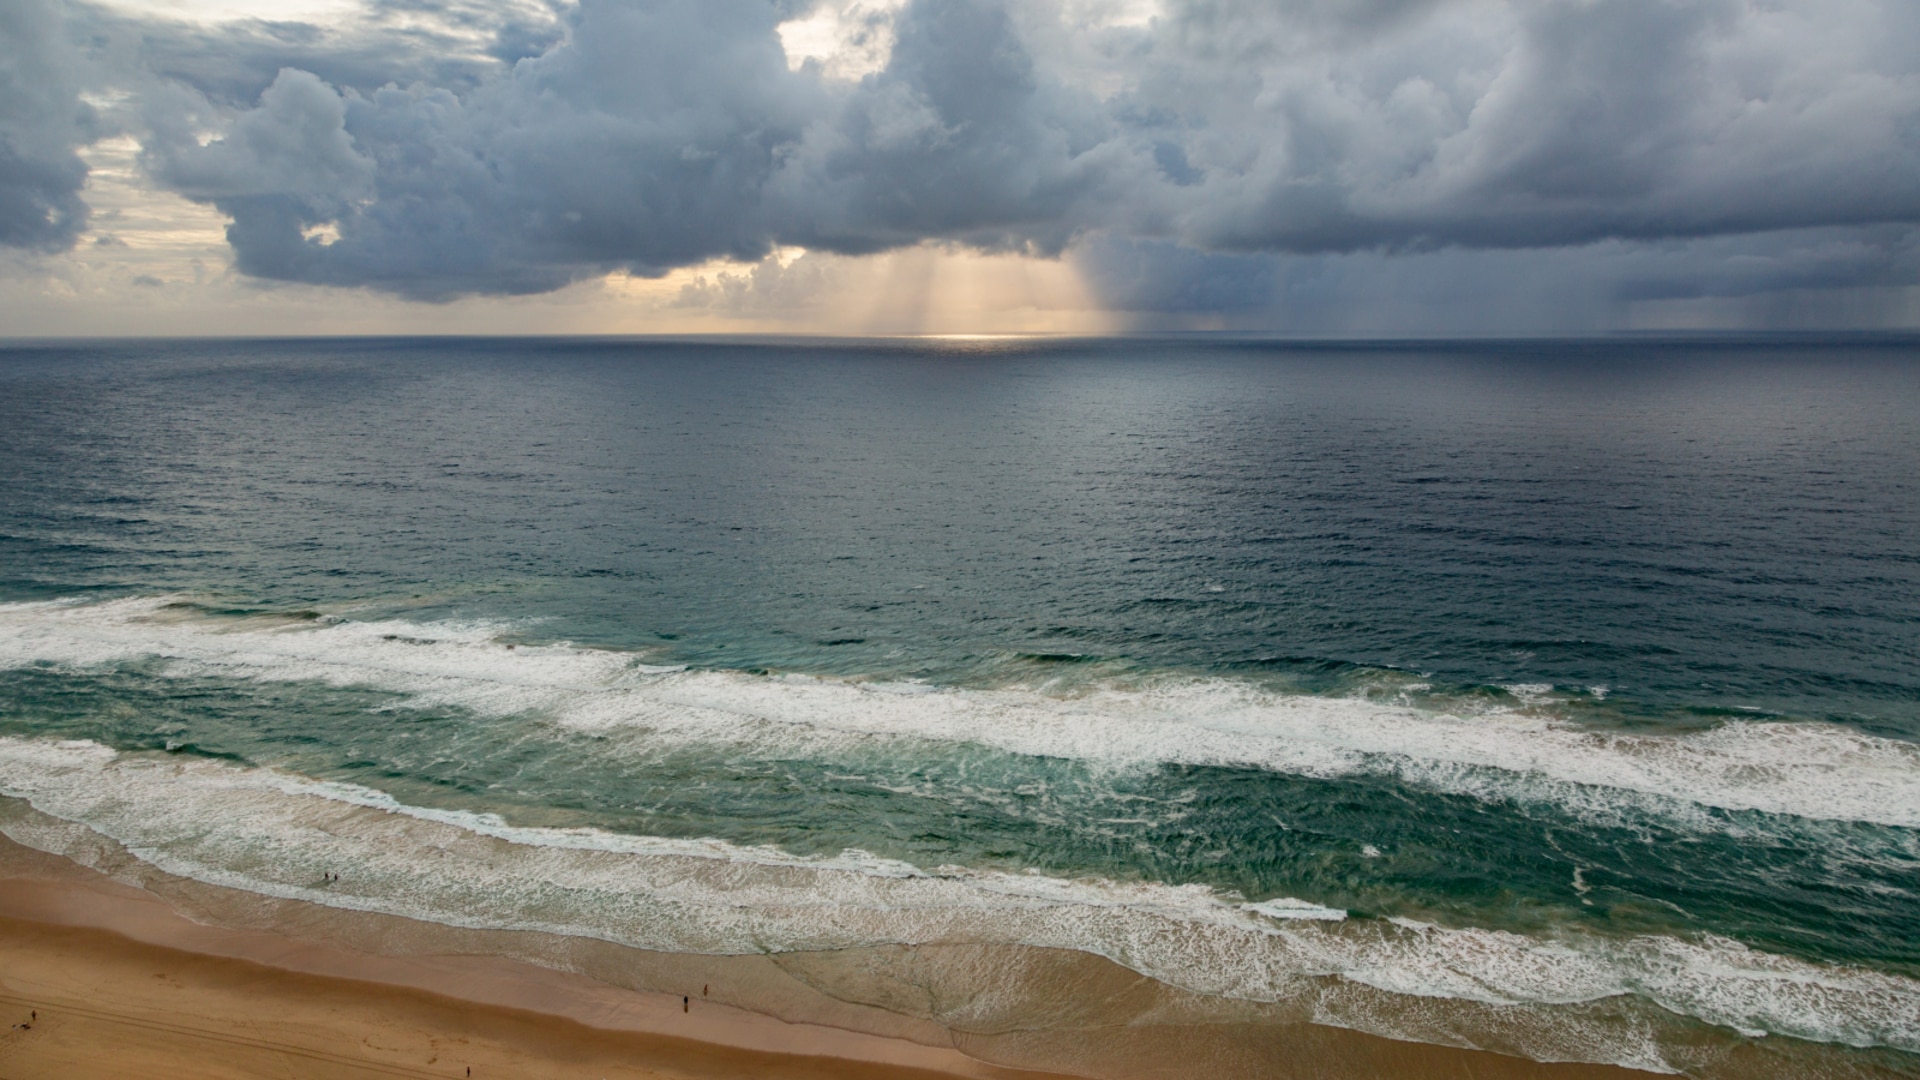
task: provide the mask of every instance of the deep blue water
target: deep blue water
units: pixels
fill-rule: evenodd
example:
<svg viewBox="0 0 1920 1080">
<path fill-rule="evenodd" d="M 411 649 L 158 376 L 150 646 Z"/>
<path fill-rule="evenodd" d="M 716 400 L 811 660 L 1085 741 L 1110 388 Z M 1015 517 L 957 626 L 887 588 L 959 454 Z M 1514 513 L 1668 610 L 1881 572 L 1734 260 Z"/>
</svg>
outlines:
<svg viewBox="0 0 1920 1080">
<path fill-rule="evenodd" d="M 194 834 L 114 817 L 144 797 L 133 779 L 113 808 L 83 807 L 37 754 L 58 737 L 120 750 L 116 765 L 71 765 L 75 793 L 142 761 L 194 759 L 219 776 L 292 775 L 358 786 L 424 810 L 497 815 L 506 825 L 757 846 L 1123 886 L 1201 886 L 1230 905 L 1287 898 L 1348 919 L 1283 925 L 1498 931 L 1603 957 L 1593 984 L 1719 1028 L 1920 1051 L 1920 609 L 1920 340 L 1800 338 L 1316 345 L 1198 339 L 1008 342 L 398 340 L 17 344 L 0 352 L 0 724 L 17 762 L 0 789 L 212 873 L 242 872 Z M 1729 1005 L 1644 956 L 1654 943 L 1749 949 L 1804 971 L 1852 970 L 1872 986 L 1815 1008 L 1764 981 Z M 1600 990 L 1560 992 L 1478 972 L 1487 1000 L 1562 1003 Z M 246 840 L 247 859 L 294 858 L 284 836 Z M 1134 965 L 1205 983 L 1192 958 Z M 800 947 L 790 928 L 758 930 L 757 947 Z"/>
</svg>

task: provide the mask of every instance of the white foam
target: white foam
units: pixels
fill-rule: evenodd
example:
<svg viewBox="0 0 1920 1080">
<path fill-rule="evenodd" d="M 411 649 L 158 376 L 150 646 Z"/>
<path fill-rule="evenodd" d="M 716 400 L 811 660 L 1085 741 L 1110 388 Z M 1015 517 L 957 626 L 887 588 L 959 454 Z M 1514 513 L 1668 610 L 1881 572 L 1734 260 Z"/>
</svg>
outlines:
<svg viewBox="0 0 1920 1080">
<path fill-rule="evenodd" d="M 1699 734 L 1667 735 L 1598 731 L 1557 719 L 1544 709 L 1491 707 L 1448 713 L 1360 699 L 1278 694 L 1232 679 L 1167 678 L 1142 689 L 1096 689 L 1065 697 L 1031 690 L 964 690 L 648 666 L 628 654 L 558 645 L 510 649 L 496 640 L 503 624 L 383 621 L 263 626 L 174 616 L 163 597 L 96 603 L 0 604 L 0 668 L 45 662 L 80 667 L 152 657 L 163 659 L 170 674 L 382 688 L 418 705 L 454 705 L 489 715 L 535 714 L 572 729 L 643 732 L 649 744 L 731 743 L 833 754 L 878 738 L 973 743 L 1013 754 L 1067 758 L 1116 767 L 1170 763 L 1251 767 L 1322 778 L 1364 773 L 1392 775 L 1433 789 L 1482 797 L 1550 800 L 1578 811 L 1618 813 L 1623 805 L 1696 818 L 1701 807 L 1920 828 L 1920 746 L 1816 723 L 1731 722 Z M 1514 694 L 1548 706 L 1548 687 L 1512 687 Z"/>
<path fill-rule="evenodd" d="M 258 893 L 466 926 L 541 930 L 673 951 L 731 953 L 963 941 L 1057 947 L 1099 954 L 1166 982 L 1203 993 L 1265 1002 L 1332 994 L 1319 976 L 1402 995 L 1541 1007 L 1636 994 L 1671 1011 L 1743 1030 L 1920 1051 L 1920 980 L 1781 958 L 1718 939 L 1604 938 L 1573 930 L 1545 939 L 1492 930 L 1443 928 L 1407 920 L 1343 920 L 1344 913 L 1290 898 L 1251 903 L 1198 886 L 1065 879 L 952 867 L 926 870 L 856 852 L 819 860 L 710 840 L 679 840 L 513 826 L 489 816 L 403 806 L 379 791 L 197 759 L 119 754 L 91 743 L 0 738 L 0 793 L 26 800 L 44 814 L 84 825 L 166 872 Z M 1615 1047 L 1614 1060 L 1662 1068 L 1656 1048 Z M 16 823 L 5 829 L 23 843 L 59 844 Z"/>
<path fill-rule="evenodd" d="M 1294 898 L 1277 898 L 1269 901 L 1241 905 L 1242 909 L 1277 919 L 1302 919 L 1316 921 L 1344 921 L 1349 914 L 1344 910 L 1325 907 Z"/>
</svg>

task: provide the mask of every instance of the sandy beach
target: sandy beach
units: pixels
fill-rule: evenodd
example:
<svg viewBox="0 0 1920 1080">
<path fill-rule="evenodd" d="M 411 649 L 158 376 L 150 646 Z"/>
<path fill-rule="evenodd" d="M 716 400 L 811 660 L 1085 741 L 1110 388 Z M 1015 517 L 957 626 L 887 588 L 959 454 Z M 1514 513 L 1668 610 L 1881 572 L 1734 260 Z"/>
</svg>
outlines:
<svg viewBox="0 0 1920 1080">
<path fill-rule="evenodd" d="M 1055 1073 L 998 1067 L 962 1051 L 966 1034 L 856 1008 L 838 1017 L 846 1025 L 795 1023 L 714 1000 L 731 986 L 689 985 L 684 996 L 636 991 L 498 956 L 445 954 L 378 955 L 271 931 L 214 927 L 191 921 L 153 894 L 55 857 L 5 841 L 0 911 L 0 1077 L 373 1077 L 602 1077 L 1046 1077 Z M 1243 1062 L 1265 1075 L 1309 1077 L 1621 1078 L 1640 1074 L 1609 1067 L 1539 1064 L 1493 1054 L 1395 1041 L 1304 1023 L 1266 1034 L 1266 1050 Z M 1113 1045 L 1162 1045 L 1170 1054 L 1131 1054 L 1132 1067 L 1116 1068 L 1111 1056 L 1090 1055 L 1097 1075 L 1177 1076 L 1179 1059 L 1198 1042 L 1232 1046 L 1244 1032 L 1147 1027 L 1111 1033 Z M 748 977 L 766 958 L 693 958 L 722 981 Z M 798 998 L 807 991 L 796 982 L 784 991 Z"/>
<path fill-rule="evenodd" d="M 596 1029 L 565 1018 L 470 1002 L 405 988 L 286 971 L 258 964 L 145 945 L 109 932 L 0 919 L 6 975 L 0 981 L 0 1006 L 11 1023 L 0 1039 L 0 1074 L 14 1080 L 36 1077 L 462 1077 L 654 1077 L 715 1076 L 818 1077 L 945 1076 L 954 1073 L 797 1054 L 772 1054 L 691 1039 Z"/>
</svg>

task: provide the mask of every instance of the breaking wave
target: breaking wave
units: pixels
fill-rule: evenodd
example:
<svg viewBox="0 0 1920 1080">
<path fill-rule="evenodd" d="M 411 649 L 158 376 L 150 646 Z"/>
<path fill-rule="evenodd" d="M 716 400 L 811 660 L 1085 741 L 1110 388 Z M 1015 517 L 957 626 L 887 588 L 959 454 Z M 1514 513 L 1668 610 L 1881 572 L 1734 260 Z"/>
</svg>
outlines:
<svg viewBox="0 0 1920 1080">
<path fill-rule="evenodd" d="M 1609 730 L 1555 716 L 1548 687 L 1518 687 L 1507 701 L 1440 709 L 1361 698 L 1279 693 L 1242 680 L 1171 675 L 1130 686 L 1092 686 L 1062 695 L 1032 688 L 977 689 L 662 667 L 627 653 L 570 646 L 504 644 L 504 623 L 207 618 L 161 597 L 93 603 L 0 604 L 0 667 L 50 664 L 77 668 L 158 658 L 167 674 L 379 688 L 421 706 L 451 705 L 494 716 L 529 714 L 573 730 L 641 732 L 652 745 L 727 743 L 832 756 L 877 739 L 976 744 L 1011 754 L 1062 758 L 1121 768 L 1165 763 L 1249 767 L 1316 778 L 1380 773 L 1435 790 L 1479 797 L 1553 801 L 1576 813 L 1616 810 L 1623 804 L 1684 819 L 1706 808 L 1920 828 L 1920 746 L 1821 723 L 1737 721 L 1682 735 Z"/>
</svg>

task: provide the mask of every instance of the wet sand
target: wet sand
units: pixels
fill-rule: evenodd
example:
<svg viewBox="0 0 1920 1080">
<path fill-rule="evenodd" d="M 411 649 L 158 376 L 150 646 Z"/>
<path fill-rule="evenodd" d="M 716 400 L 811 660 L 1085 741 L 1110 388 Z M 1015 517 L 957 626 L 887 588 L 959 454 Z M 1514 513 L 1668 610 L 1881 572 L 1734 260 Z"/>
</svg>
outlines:
<svg viewBox="0 0 1920 1080">
<path fill-rule="evenodd" d="M 10 1025 L 0 1036 L 0 1075 L 12 1080 L 46 1077 L 411 1077 L 644 1078 L 749 1076 L 774 1078 L 911 1077 L 934 1080 L 954 1073 L 831 1057 L 760 1052 L 696 1039 L 597 1029 L 569 1019 L 500 1006 L 484 1006 L 414 989 L 292 972 L 258 964 L 147 945 L 101 931 L 0 918 L 0 1017 Z"/>
<path fill-rule="evenodd" d="M 1034 1078 L 1072 1074 L 1133 1077 L 1232 1074 L 1332 1079 L 1369 1077 L 1594 1080 L 1648 1075 L 1611 1067 L 1539 1064 L 1501 1055 L 1397 1041 L 1306 1023 L 1238 1030 L 1232 1024 L 1184 1024 L 1162 1004 L 1122 1025 L 1082 1029 L 1078 1046 L 1034 1041 L 1032 1032 L 969 1033 L 831 994 L 769 957 L 665 957 L 644 976 L 656 989 L 640 990 L 498 955 L 464 954 L 428 927 L 397 956 L 283 932 L 305 904 L 273 900 L 279 930 L 212 926 L 187 919 L 154 893 L 0 838 L 0 1078 L 77 1077 L 464 1077 L 661 1077 Z M 1102 961 L 1070 955 L 1051 993 L 1071 990 L 1101 1008 L 1142 989 L 1139 978 Z M 1011 1069 L 980 1058 L 1078 1061 L 1064 1073 Z M 786 1019 L 730 1002 L 778 1003 Z M 674 978 L 684 979 L 684 996 L 657 989 Z M 320 927 L 340 913 L 310 912 Z M 454 950 L 422 950 L 436 939 Z M 380 940 L 400 941 L 391 925 Z"/>
</svg>

